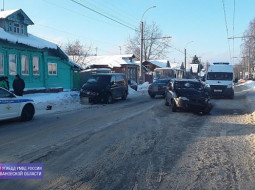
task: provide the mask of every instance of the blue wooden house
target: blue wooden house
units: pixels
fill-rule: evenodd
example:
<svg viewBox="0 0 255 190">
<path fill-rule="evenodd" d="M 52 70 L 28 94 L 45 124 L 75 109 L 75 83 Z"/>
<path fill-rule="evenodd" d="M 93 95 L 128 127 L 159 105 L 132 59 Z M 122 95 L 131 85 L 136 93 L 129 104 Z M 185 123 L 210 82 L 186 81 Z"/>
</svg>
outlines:
<svg viewBox="0 0 255 190">
<path fill-rule="evenodd" d="M 0 76 L 8 76 L 11 85 L 17 73 L 24 79 L 26 86 L 25 90 L 40 89 L 56 89 L 60 88 L 67 89 L 72 89 L 74 84 L 73 83 L 74 74 L 78 68 L 75 64 L 71 62 L 66 54 L 55 44 L 28 33 L 28 26 L 34 24 L 30 18 L 26 15 L 22 9 L 15 9 L 17 10 L 1 11 L 0 14 Z"/>
</svg>

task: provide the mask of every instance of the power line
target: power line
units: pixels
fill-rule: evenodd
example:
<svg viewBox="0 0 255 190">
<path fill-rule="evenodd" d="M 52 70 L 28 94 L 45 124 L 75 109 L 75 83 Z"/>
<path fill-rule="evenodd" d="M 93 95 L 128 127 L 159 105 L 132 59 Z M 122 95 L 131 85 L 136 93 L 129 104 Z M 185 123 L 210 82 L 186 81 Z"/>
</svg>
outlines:
<svg viewBox="0 0 255 190">
<path fill-rule="evenodd" d="M 236 7 L 235 0 L 234 0 L 234 4 L 233 17 L 233 35 L 234 37 L 235 31 L 235 9 Z M 234 57 L 235 51 L 235 40 L 233 37 L 233 55 Z M 232 61 L 234 65 L 234 58 L 232 58 Z"/>
<path fill-rule="evenodd" d="M 82 38 L 84 37 L 80 36 L 79 36 L 75 34 L 61 30 L 58 29 L 53 27 L 40 24 L 36 24 L 36 25 L 50 29 L 56 31 L 64 33 L 71 35 L 72 35 L 72 37 L 74 36 Z M 114 53 L 107 50 L 101 49 L 100 47 L 100 50 L 104 52 L 111 53 L 111 54 Z M 98 41 L 96 42 L 107 44 L 104 42 Z M 114 45 L 112 46 L 116 46 L 117 48 L 117 45 Z M 108 44 L 111 45 L 110 43 L 106 43 Z M 45 38 L 47 37 L 43 37 L 41 38 Z M 50 39 L 49 41 L 51 41 Z"/>
<path fill-rule="evenodd" d="M 102 13 L 87 6 L 74 0 L 69 0 L 87 9 L 100 15 L 117 23 L 128 28 L 132 30 L 137 31 L 136 29 L 121 22 L 106 15 Z"/>
<path fill-rule="evenodd" d="M 131 22 L 132 23 L 136 23 L 137 21 L 137 19 L 135 19 L 135 21 L 128 22 L 128 21 L 126 20 L 130 20 L 131 16 L 129 19 L 126 17 L 131 14 L 123 14 L 123 11 L 119 11 L 119 9 L 117 8 L 113 9 L 111 6 L 110 8 L 109 4 L 111 2 L 107 2 L 107 4 L 104 4 L 102 9 L 99 5 L 98 7 L 98 2 L 96 5 L 95 2 L 91 3 L 93 2 L 89 2 L 86 0 L 82 0 L 85 1 L 88 5 L 88 6 L 92 7 L 98 11 L 98 12 L 100 11 L 101 13 L 105 13 L 105 15 L 107 15 L 112 18 L 115 18 L 117 20 L 130 26 L 132 26 Z M 115 14 L 116 15 L 120 16 L 121 15 L 127 18 L 127 19 L 116 18 Z M 109 13 L 108 11 L 107 13 L 107 9 L 111 12 Z M 103 0 L 102 3 L 104 2 Z"/>
<path fill-rule="evenodd" d="M 229 35 L 228 28 L 227 20 L 226 13 L 224 0 L 222 0 L 223 9 L 224 13 L 225 23 L 227 35 L 227 39 Z M 231 53 L 231 52 L 229 40 L 227 40 L 228 42 L 229 52 L 230 56 L 230 60 L 231 60 L 231 56 L 232 58 Z"/>
</svg>

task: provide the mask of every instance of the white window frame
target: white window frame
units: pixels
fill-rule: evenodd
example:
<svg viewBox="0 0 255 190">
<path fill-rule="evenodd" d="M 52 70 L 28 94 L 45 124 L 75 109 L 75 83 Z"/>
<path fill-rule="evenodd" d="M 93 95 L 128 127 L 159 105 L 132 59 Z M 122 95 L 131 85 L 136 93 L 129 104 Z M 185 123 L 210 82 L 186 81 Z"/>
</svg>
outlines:
<svg viewBox="0 0 255 190">
<path fill-rule="evenodd" d="M 4 75 L 4 55 L 1 51 L 0 53 L 0 57 L 2 58 L 2 60 L 0 59 L 0 65 L 2 65 L 2 73 L 0 69 L 0 75 Z M 2 62 L 1 63 L 1 61 L 2 61 Z"/>
<path fill-rule="evenodd" d="M 9 22 L 9 31 L 12 32 L 13 32 L 13 23 L 11 22 Z"/>
<path fill-rule="evenodd" d="M 12 75 L 16 75 L 17 73 L 17 55 L 15 54 L 9 54 L 9 74 Z M 11 73 L 11 63 L 14 63 L 15 67 L 15 69 L 13 73 Z M 11 58 L 12 55 L 16 56 L 15 57 L 15 62 L 11 62 L 10 58 Z"/>
<path fill-rule="evenodd" d="M 22 55 L 21 58 L 21 74 L 24 75 L 29 75 L 29 57 L 26 55 Z M 24 70 L 23 71 L 24 67 L 25 65 L 25 70 L 26 68 L 27 72 L 23 72 Z M 25 63 L 23 62 L 24 60 L 23 58 L 27 58 L 25 59 Z"/>
<path fill-rule="evenodd" d="M 12 30 L 11 31 L 17 34 L 24 34 L 24 25 L 16 22 L 13 22 L 12 24 L 12 28 L 11 26 Z"/>
<path fill-rule="evenodd" d="M 14 22 L 13 25 L 13 32 L 19 34 L 20 32 L 20 24 L 16 22 Z"/>
<path fill-rule="evenodd" d="M 40 61 L 39 56 L 33 56 L 32 60 L 33 70 L 33 75 L 38 76 L 40 75 Z M 35 66 L 36 63 L 38 67 L 38 72 L 35 68 L 36 64 Z M 35 58 L 37 58 L 37 62 L 35 62 Z"/>
<path fill-rule="evenodd" d="M 56 76 L 58 74 L 57 69 L 57 63 L 48 63 L 48 75 L 52 75 Z M 55 66 L 55 70 L 54 67 L 53 66 Z"/>
</svg>

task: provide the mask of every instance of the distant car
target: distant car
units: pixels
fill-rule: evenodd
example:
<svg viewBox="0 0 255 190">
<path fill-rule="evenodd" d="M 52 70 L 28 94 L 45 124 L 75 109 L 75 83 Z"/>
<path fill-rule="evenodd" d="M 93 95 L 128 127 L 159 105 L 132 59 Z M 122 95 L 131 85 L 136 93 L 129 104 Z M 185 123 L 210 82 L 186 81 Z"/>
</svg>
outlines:
<svg viewBox="0 0 255 190">
<path fill-rule="evenodd" d="M 175 112 L 178 110 L 183 110 L 190 111 L 198 113 L 207 114 L 211 112 L 212 106 L 209 102 L 210 98 L 208 91 L 205 88 L 204 84 L 197 80 L 191 79 L 175 79 L 169 83 L 166 93 L 165 100 L 165 105 L 171 105 L 172 111 Z"/>
<path fill-rule="evenodd" d="M 149 94 L 151 98 L 155 98 L 156 95 L 160 95 L 164 97 L 165 97 L 165 93 L 167 88 L 168 83 L 173 79 L 167 78 L 169 79 L 159 79 L 155 80 L 152 84 L 149 85 L 148 90 L 148 94 Z"/>
<path fill-rule="evenodd" d="M 3 120 L 15 118 L 21 118 L 22 121 L 27 121 L 32 120 L 35 113 L 35 105 L 32 99 L 26 99 L 22 97 L 16 96 L 12 93 L 5 89 L 0 87 L 0 120 Z"/>
<path fill-rule="evenodd" d="M 128 93 L 128 83 L 125 74 L 119 73 L 105 73 L 103 74 L 93 74 L 88 80 L 82 87 L 80 91 L 80 98 L 82 103 L 97 103 L 101 102 L 110 104 L 114 102 L 114 99 L 121 98 L 124 100 L 126 100 Z"/>
<path fill-rule="evenodd" d="M 130 87 L 136 91 L 137 91 L 138 85 L 134 80 L 128 80 L 128 84 Z"/>
</svg>

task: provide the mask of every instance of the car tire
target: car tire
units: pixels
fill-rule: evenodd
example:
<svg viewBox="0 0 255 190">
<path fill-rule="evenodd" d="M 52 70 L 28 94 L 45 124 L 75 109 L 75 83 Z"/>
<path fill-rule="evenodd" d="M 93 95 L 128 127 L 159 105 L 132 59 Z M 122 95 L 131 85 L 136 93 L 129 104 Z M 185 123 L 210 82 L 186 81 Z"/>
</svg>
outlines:
<svg viewBox="0 0 255 190">
<path fill-rule="evenodd" d="M 112 104 L 113 103 L 113 99 L 112 94 L 108 94 L 106 100 L 107 105 L 108 104 Z"/>
<path fill-rule="evenodd" d="M 35 112 L 35 110 L 33 106 L 34 105 L 29 104 L 27 105 L 25 105 L 22 111 L 21 116 L 21 120 L 24 121 L 28 121 L 32 120 Z"/>
<path fill-rule="evenodd" d="M 176 112 L 177 111 L 177 107 L 175 101 L 173 99 L 172 106 L 172 112 Z"/>
<path fill-rule="evenodd" d="M 127 92 L 125 90 L 123 97 L 122 95 L 122 100 L 126 100 L 127 98 Z"/>
</svg>

